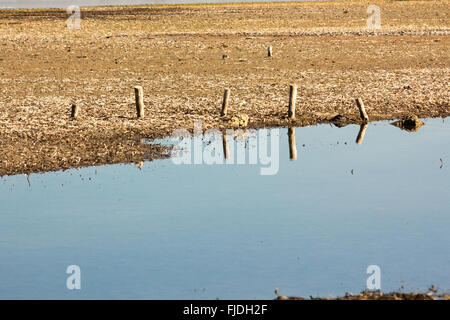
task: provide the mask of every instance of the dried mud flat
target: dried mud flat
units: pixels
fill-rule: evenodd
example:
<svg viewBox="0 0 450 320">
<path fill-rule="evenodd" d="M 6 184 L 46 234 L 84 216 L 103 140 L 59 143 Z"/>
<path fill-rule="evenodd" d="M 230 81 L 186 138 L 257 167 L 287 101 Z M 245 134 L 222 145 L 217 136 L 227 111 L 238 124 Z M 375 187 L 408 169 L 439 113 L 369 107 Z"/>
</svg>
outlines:
<svg viewBox="0 0 450 320">
<path fill-rule="evenodd" d="M 84 166 L 128 162 L 136 162 L 165 157 L 164 147 L 143 143 L 142 138 L 161 138 L 180 128 L 192 129 L 194 120 L 202 121 L 204 128 L 226 128 L 231 125 L 219 116 L 224 88 L 231 88 L 229 115 L 244 114 L 249 116 L 248 128 L 312 125 L 328 121 L 339 114 L 350 123 L 359 122 L 354 98 L 362 97 L 371 120 L 399 119 L 409 114 L 425 117 L 445 117 L 449 115 L 450 58 L 448 52 L 450 41 L 450 1 L 353 1 L 346 2 L 271 3 L 211 5 L 81 8 L 81 29 L 68 29 L 66 22 L 68 15 L 65 10 L 0 10 L 0 175 L 50 171 Z M 381 8 L 381 30 L 369 30 L 366 26 L 367 8 L 372 3 Z M 136 119 L 133 88 L 136 84 L 143 86 L 146 116 L 142 119 Z M 298 85 L 296 120 L 287 119 L 288 86 L 294 83 Z M 71 104 L 81 107 L 79 119 L 70 119 Z M 273 57 L 267 57 L 267 46 L 273 47 Z"/>
</svg>

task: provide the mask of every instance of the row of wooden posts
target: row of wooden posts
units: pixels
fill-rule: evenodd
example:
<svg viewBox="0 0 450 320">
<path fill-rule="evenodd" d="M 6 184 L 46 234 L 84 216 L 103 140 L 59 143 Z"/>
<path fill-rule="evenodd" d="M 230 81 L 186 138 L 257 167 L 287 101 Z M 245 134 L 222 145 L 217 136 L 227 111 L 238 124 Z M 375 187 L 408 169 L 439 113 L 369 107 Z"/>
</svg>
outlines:
<svg viewBox="0 0 450 320">
<path fill-rule="evenodd" d="M 144 110 L 145 109 L 143 97 L 143 90 L 142 86 L 134 86 L 136 104 L 137 118 L 143 118 L 145 113 Z M 297 93 L 297 85 L 293 84 L 294 85 L 290 85 L 289 95 L 288 118 L 291 119 L 295 119 L 295 112 Z M 230 89 L 226 88 L 224 92 L 222 107 L 220 115 L 224 116 L 227 114 L 229 102 L 230 94 Z M 367 123 L 369 120 L 368 116 L 365 110 L 364 104 L 361 98 L 357 98 L 356 103 L 359 110 L 361 119 L 362 119 L 363 123 Z M 72 105 L 71 117 L 74 119 L 78 117 L 79 111 L 79 107 L 75 105 Z M 270 45 L 267 50 L 268 57 L 272 57 L 273 52 Z"/>
<path fill-rule="evenodd" d="M 136 104 L 137 118 L 143 118 L 145 113 L 144 110 L 143 90 L 142 86 L 134 86 Z M 297 93 L 297 85 L 293 84 L 294 85 L 290 85 L 289 97 L 288 118 L 291 119 L 295 119 L 295 112 Z M 229 102 L 230 94 L 230 89 L 225 89 L 223 98 L 222 109 L 220 115 L 224 116 L 227 114 Z M 359 110 L 362 121 L 365 123 L 369 121 L 362 99 L 358 98 L 356 101 L 357 106 Z M 79 107 L 75 105 L 72 105 L 71 117 L 75 119 L 79 113 Z M 271 46 L 268 46 L 267 53 L 268 57 L 272 57 L 273 54 Z"/>
<path fill-rule="evenodd" d="M 135 100 L 136 106 L 137 118 L 143 118 L 145 114 L 144 110 L 145 110 L 143 95 L 143 90 L 142 86 L 134 86 L 135 94 Z M 297 90 L 297 85 L 293 84 L 294 85 L 290 85 L 289 95 L 288 116 L 289 119 L 295 119 L 296 117 L 295 112 L 296 108 Z M 230 95 L 230 89 L 226 88 L 224 92 L 221 112 L 220 113 L 221 117 L 227 115 L 229 103 Z M 356 98 L 356 104 L 359 110 L 361 119 L 366 124 L 369 120 L 367 113 L 366 113 L 364 104 L 361 98 Z M 74 119 L 78 117 L 79 111 L 79 107 L 75 105 L 72 105 L 71 117 Z"/>
<path fill-rule="evenodd" d="M 297 85 L 293 84 L 294 85 L 290 85 L 289 95 L 288 114 L 288 119 L 295 119 L 296 117 L 295 111 L 296 109 L 297 89 Z M 230 89 L 226 88 L 224 92 L 221 112 L 220 115 L 223 116 L 227 115 L 229 103 L 230 93 Z M 360 113 L 361 120 L 365 123 L 369 122 L 369 118 L 365 110 L 364 104 L 361 98 L 356 98 L 356 104 Z"/>
<path fill-rule="evenodd" d="M 138 118 L 143 118 L 145 113 L 144 110 L 144 94 L 143 90 L 141 86 L 134 87 L 134 91 L 136 102 L 136 113 Z M 288 119 L 295 119 L 295 103 L 297 99 L 297 85 L 294 84 L 289 86 L 289 94 Z M 358 108 L 361 119 L 364 123 L 369 122 L 369 117 L 364 106 L 364 103 L 360 97 L 356 101 L 356 105 Z M 227 115 L 229 102 L 230 98 L 230 89 L 226 89 L 223 95 L 222 108 L 220 115 L 223 116 Z M 74 120 L 78 117 L 79 111 L 79 107 L 75 105 L 72 105 L 72 111 L 71 116 Z"/>
</svg>

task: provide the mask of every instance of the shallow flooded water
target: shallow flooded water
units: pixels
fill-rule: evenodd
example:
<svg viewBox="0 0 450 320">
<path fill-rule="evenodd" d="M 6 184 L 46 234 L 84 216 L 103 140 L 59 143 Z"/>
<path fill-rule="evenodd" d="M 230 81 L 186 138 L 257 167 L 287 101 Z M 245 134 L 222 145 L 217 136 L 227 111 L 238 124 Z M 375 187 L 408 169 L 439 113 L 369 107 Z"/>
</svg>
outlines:
<svg viewBox="0 0 450 320">
<path fill-rule="evenodd" d="M 347 292 L 358 293 L 366 288 L 367 266 L 378 265 L 381 271 L 381 290 L 423 291 L 433 285 L 444 291 L 450 289 L 450 199 L 450 125 L 447 119 L 428 119 L 425 126 L 413 133 L 400 130 L 386 122 L 370 123 L 360 144 L 354 143 L 361 127 L 352 125 L 341 128 L 324 125 L 295 129 L 296 161 L 290 160 L 288 129 L 279 129 L 279 165 L 276 174 L 261 175 L 261 164 L 177 165 L 170 159 L 144 163 L 140 169 L 134 165 L 118 165 L 42 174 L 0 177 L 0 298 L 30 298 L 217 299 L 234 299 L 275 298 L 274 289 L 278 286 L 280 295 L 315 296 L 341 295 Z M 78 265 L 81 270 L 81 290 L 68 290 L 66 286 L 68 265 Z M 233 148 L 233 139 L 228 137 L 229 149 Z M 245 143 L 248 152 L 252 143 Z"/>
</svg>

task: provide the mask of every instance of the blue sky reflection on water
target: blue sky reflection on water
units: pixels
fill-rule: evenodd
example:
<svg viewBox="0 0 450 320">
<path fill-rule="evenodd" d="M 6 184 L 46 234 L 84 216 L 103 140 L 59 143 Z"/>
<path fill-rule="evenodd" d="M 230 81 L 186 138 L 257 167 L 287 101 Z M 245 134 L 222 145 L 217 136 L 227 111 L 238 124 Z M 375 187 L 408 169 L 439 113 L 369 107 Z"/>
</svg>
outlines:
<svg viewBox="0 0 450 320">
<path fill-rule="evenodd" d="M 286 129 L 280 129 L 280 163 L 278 175 L 259 176 L 260 165 L 174 165 L 171 160 L 147 161 L 140 170 L 133 165 L 118 165 L 43 174 L 31 174 L 30 187 L 24 175 L 0 178 L 0 298 L 60 298 L 189 299 L 274 298 L 274 288 L 279 285 L 281 295 L 336 295 L 365 290 L 367 276 L 366 267 L 372 264 L 380 265 L 382 273 L 381 285 L 383 291 L 397 290 L 404 284 L 405 290 L 425 290 L 432 284 L 444 290 L 450 290 L 449 210 L 450 170 L 450 128 L 448 119 L 428 119 L 425 126 L 415 133 L 405 132 L 384 122 L 370 123 L 362 145 L 354 144 L 360 126 L 350 125 L 341 129 L 325 125 L 295 129 L 298 159 L 290 162 Z M 72 264 L 80 265 L 82 275 L 82 290 L 66 290 L 66 267 Z"/>
</svg>

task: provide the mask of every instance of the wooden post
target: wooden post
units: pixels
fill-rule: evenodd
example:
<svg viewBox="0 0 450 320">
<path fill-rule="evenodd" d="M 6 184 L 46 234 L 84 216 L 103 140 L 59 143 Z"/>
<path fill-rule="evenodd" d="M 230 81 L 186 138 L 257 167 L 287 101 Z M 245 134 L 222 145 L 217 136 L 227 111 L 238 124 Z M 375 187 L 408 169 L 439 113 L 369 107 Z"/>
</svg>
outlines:
<svg viewBox="0 0 450 320">
<path fill-rule="evenodd" d="M 291 119 L 295 119 L 295 109 L 297 93 L 297 85 L 293 84 L 295 85 L 290 85 L 289 105 L 288 116 Z"/>
<path fill-rule="evenodd" d="M 71 108 L 71 117 L 72 119 L 76 119 L 78 116 L 79 111 L 79 107 L 74 104 L 73 104 Z"/>
<path fill-rule="evenodd" d="M 368 124 L 367 123 L 363 123 L 362 125 L 361 123 L 360 129 L 358 135 L 356 139 L 356 143 L 359 144 L 361 144 L 363 141 Z"/>
<path fill-rule="evenodd" d="M 360 113 L 360 116 L 364 123 L 367 123 L 369 120 L 369 118 L 365 110 L 364 104 L 361 98 L 357 98 L 356 101 L 356 103 Z"/>
<path fill-rule="evenodd" d="M 227 114 L 228 104 L 230 93 L 230 89 L 226 88 L 224 92 L 222 108 L 221 112 L 221 116 L 225 116 Z"/>
<path fill-rule="evenodd" d="M 272 48 L 270 45 L 268 48 L 268 57 L 272 57 Z"/>
<path fill-rule="evenodd" d="M 143 92 L 143 88 L 140 86 L 136 86 L 134 87 L 135 93 L 136 105 L 137 117 L 139 118 L 143 118 L 144 116 L 144 109 Z"/>
<path fill-rule="evenodd" d="M 290 160 L 296 160 L 297 158 L 297 151 L 295 139 L 295 128 L 289 127 L 288 130 L 289 148 Z"/>
</svg>

